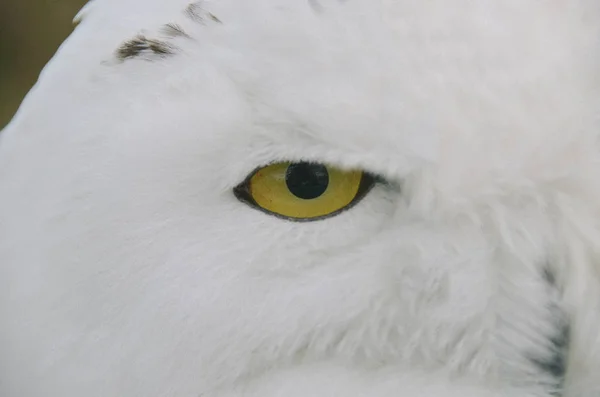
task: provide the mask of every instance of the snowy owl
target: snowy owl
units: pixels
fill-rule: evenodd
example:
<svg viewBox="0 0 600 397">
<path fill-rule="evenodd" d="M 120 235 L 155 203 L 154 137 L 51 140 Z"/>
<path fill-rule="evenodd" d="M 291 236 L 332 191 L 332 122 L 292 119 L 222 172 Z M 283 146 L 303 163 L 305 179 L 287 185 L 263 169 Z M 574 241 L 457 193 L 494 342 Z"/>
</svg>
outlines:
<svg viewBox="0 0 600 397">
<path fill-rule="evenodd" d="M 92 0 L 77 17 L 77 29 L 42 72 L 40 79 L 0 138 L 0 396 L 7 397 L 600 397 L 600 55 L 600 2 L 592 0 L 251 0 Z"/>
</svg>

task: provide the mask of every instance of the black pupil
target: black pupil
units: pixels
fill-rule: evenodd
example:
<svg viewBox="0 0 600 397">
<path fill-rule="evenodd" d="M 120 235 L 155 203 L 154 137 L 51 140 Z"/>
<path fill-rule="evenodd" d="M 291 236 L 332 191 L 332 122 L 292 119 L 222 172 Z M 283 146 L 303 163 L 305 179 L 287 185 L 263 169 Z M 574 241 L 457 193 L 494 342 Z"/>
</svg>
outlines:
<svg viewBox="0 0 600 397">
<path fill-rule="evenodd" d="M 291 164 L 286 171 L 286 184 L 291 193 L 299 198 L 308 200 L 316 198 L 322 195 L 327 189 L 329 181 L 329 176 L 326 167 L 322 165 L 303 162 Z"/>
</svg>

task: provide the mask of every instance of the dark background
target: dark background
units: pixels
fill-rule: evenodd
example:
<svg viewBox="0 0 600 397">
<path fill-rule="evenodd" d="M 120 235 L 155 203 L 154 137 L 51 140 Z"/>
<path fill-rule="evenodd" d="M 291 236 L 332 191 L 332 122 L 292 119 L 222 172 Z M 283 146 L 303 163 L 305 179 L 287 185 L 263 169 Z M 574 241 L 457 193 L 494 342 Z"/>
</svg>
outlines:
<svg viewBox="0 0 600 397">
<path fill-rule="evenodd" d="M 25 95 L 37 79 L 40 71 L 52 56 L 60 44 L 73 30 L 72 19 L 86 2 L 86 0 L 0 0 L 0 129 L 8 123 Z"/>
</svg>

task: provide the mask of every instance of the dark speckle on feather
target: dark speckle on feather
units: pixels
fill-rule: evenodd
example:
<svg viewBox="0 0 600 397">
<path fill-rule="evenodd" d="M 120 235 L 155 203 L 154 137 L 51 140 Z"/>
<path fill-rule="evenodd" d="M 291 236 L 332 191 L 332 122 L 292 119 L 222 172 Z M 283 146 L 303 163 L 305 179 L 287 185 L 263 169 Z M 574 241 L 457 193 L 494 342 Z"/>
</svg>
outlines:
<svg viewBox="0 0 600 397">
<path fill-rule="evenodd" d="M 170 24 L 166 24 L 163 28 L 162 31 L 166 36 L 170 38 L 181 37 L 190 38 L 190 37 L 183 29 L 180 25 L 173 23 L 168 23 Z"/>
<path fill-rule="evenodd" d="M 538 369 L 550 376 L 554 381 L 553 385 L 554 389 L 551 395 L 557 397 L 561 396 L 566 373 L 567 359 L 569 351 L 570 333 L 570 327 L 568 317 L 565 311 L 557 303 L 558 299 L 555 298 L 549 305 L 550 313 L 552 313 L 552 320 L 554 323 L 554 332 L 548 336 L 548 349 L 544 355 L 531 356 L 530 360 Z M 557 281 L 556 275 L 549 269 L 545 269 L 542 276 L 546 282 L 550 292 L 556 297 L 560 295 L 560 290 Z"/>
<path fill-rule="evenodd" d="M 125 60 L 135 58 L 147 54 L 163 57 L 173 54 L 175 50 L 174 46 L 164 41 L 154 39 L 150 39 L 142 35 L 139 35 L 123 43 L 116 51 L 116 55 L 119 60 Z"/>
<path fill-rule="evenodd" d="M 212 21 L 218 23 L 222 23 L 220 19 L 213 14 L 203 9 L 201 2 L 193 2 L 186 8 L 185 12 L 188 17 L 196 22 L 203 23 L 210 19 Z"/>
</svg>

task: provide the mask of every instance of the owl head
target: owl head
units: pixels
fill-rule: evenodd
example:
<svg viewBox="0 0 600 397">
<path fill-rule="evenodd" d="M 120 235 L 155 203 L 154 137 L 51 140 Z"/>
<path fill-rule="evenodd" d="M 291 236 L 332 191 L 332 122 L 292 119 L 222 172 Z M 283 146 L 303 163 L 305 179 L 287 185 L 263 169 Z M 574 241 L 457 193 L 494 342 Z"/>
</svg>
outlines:
<svg viewBox="0 0 600 397">
<path fill-rule="evenodd" d="M 12 122 L 0 135 L 0 394 L 4 397 L 308 397 L 420 397 L 590 397 L 600 395 L 596 377 L 600 370 L 600 117 L 600 6 L 592 0 L 479 0 L 343 0 L 282 1 L 92 0 L 77 17 L 79 25 L 45 69 Z"/>
</svg>

